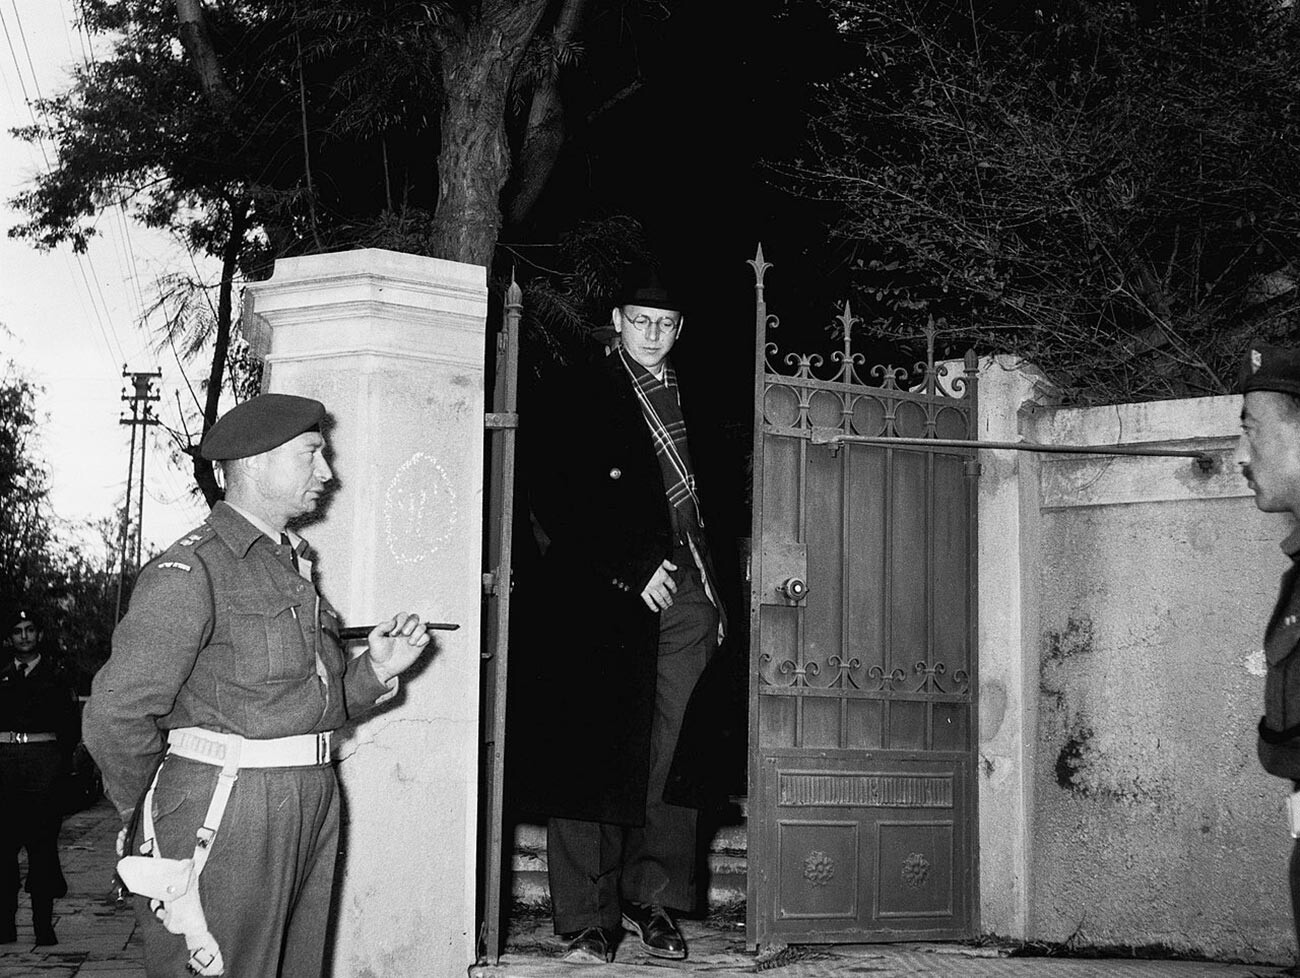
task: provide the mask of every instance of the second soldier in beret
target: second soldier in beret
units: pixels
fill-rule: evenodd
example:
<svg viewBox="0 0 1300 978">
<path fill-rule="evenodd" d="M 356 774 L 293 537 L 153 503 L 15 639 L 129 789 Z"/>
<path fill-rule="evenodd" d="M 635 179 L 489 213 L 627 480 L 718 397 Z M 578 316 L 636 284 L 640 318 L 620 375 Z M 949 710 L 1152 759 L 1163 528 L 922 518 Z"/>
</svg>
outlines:
<svg viewBox="0 0 1300 978">
<path fill-rule="evenodd" d="M 1300 520 L 1300 351 L 1257 345 L 1247 351 L 1237 389 L 1244 395 L 1241 413 L 1242 429 L 1235 457 L 1260 510 L 1267 512 L 1285 512 Z M 1276 605 L 1265 630 L 1264 647 L 1266 662 L 1264 713 L 1258 727 L 1258 753 L 1264 769 L 1285 780 L 1291 831 L 1297 840 L 1290 859 L 1289 878 L 1293 915 L 1300 943 L 1300 672 L 1300 526 L 1295 527 L 1280 545 L 1292 562 L 1283 576 Z"/>
<path fill-rule="evenodd" d="M 339 834 L 339 795 L 330 755 L 330 732 L 394 693 L 398 675 L 416 660 L 430 640 L 418 615 L 399 613 L 370 631 L 366 653 L 349 660 L 339 642 L 339 616 L 314 584 L 307 545 L 289 526 L 315 510 L 332 476 L 321 426 L 326 408 L 313 398 L 266 393 L 232 409 L 207 432 L 199 453 L 222 469 L 226 493 L 204 522 L 141 570 L 127 613 L 114 632 L 111 658 L 96 676 L 85 718 L 85 741 L 103 772 L 106 793 L 134 832 L 124 846 L 133 853 L 194 862 L 187 900 L 137 901 L 148 975 L 212 974 L 313 976 L 321 974 Z"/>
</svg>

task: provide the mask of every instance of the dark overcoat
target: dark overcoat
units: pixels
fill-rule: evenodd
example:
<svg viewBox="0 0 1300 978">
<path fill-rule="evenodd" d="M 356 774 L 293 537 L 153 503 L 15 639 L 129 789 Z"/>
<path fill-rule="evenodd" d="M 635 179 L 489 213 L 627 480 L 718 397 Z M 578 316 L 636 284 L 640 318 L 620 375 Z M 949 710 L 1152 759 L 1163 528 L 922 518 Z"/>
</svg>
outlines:
<svg viewBox="0 0 1300 978">
<path fill-rule="evenodd" d="M 512 629 L 510 733 L 507 756 L 516 808 L 528 813 L 632 825 L 643 824 L 655 688 L 659 620 L 639 596 L 656 569 L 673 551 L 669 511 L 659 461 L 628 375 L 618 356 L 608 356 L 570 371 L 562 382 L 541 390 L 521 416 L 520 441 L 530 503 L 544 550 L 538 569 L 515 594 L 525 626 Z M 683 409 L 689 411 L 688 392 L 682 393 Z"/>
</svg>

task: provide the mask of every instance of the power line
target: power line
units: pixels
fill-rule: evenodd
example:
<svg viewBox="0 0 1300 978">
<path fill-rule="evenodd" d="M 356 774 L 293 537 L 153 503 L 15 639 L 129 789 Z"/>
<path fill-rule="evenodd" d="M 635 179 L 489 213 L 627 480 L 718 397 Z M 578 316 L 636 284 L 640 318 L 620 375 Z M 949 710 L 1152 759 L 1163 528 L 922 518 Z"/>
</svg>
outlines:
<svg viewBox="0 0 1300 978">
<path fill-rule="evenodd" d="M 76 52 L 73 50 L 71 37 L 71 33 L 68 29 L 68 23 L 76 23 L 76 19 L 75 14 L 69 13 L 65 13 L 62 19 L 65 35 L 67 39 L 69 50 L 73 60 L 77 60 Z M 83 38 L 82 30 L 78 30 L 77 35 L 79 45 L 81 49 L 81 61 L 89 71 L 91 66 L 90 59 L 87 53 L 87 47 Z"/>
<path fill-rule="evenodd" d="M 93 261 L 87 253 L 83 263 L 81 254 L 77 256 L 83 282 L 88 294 L 98 327 L 111 357 L 116 349 L 116 359 L 122 359 L 122 345 L 110 318 L 105 322 L 94 302 L 95 293 L 91 291 L 90 282 L 93 278 L 105 313 L 109 311 Z M 37 134 L 37 143 L 48 174 L 52 175 L 53 169 L 45 145 L 45 138 L 35 112 L 4 12 L 0 8 L 0 26 L 3 30 L 27 110 Z M 41 93 L 27 41 L 15 0 L 11 0 L 16 25 L 32 76 L 32 84 L 39 100 Z M 90 266 L 90 275 L 86 276 L 85 265 Z M 109 341 L 109 332 L 113 333 L 113 340 Z"/>
<path fill-rule="evenodd" d="M 47 170 L 51 169 L 48 155 L 45 151 L 44 139 L 39 130 L 39 124 L 32 106 L 32 101 L 27 91 L 21 68 L 4 13 L 0 9 L 0 27 L 3 31 L 15 70 L 21 92 L 33 125 L 38 131 L 37 136 L 39 148 L 44 159 Z"/>
</svg>

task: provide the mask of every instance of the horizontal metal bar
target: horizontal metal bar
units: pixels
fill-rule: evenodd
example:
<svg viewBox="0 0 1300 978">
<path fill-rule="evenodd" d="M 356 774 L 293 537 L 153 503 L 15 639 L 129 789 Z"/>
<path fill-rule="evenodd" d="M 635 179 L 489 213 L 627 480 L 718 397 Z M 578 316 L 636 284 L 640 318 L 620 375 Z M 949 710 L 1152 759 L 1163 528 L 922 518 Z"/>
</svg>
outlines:
<svg viewBox="0 0 1300 978">
<path fill-rule="evenodd" d="M 859 436 L 813 429 L 812 444 L 824 444 L 832 447 L 847 443 L 885 446 L 912 445 L 926 447 L 993 449 L 1046 453 L 1139 456 L 1187 457 L 1195 460 L 1204 471 L 1211 471 L 1216 465 L 1215 457 L 1199 450 L 1147 448 L 1129 445 L 1096 446 L 1040 445 L 1034 443 L 953 439 Z"/>
</svg>

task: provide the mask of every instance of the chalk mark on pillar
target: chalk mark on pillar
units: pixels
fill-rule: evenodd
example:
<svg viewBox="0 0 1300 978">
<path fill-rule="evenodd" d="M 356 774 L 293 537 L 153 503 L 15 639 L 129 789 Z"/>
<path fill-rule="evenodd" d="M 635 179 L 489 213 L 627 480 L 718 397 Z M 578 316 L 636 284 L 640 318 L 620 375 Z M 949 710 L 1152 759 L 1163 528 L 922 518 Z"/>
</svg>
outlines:
<svg viewBox="0 0 1300 978">
<path fill-rule="evenodd" d="M 451 543 L 457 519 L 456 493 L 446 470 L 433 456 L 418 451 L 398 468 L 384 494 L 383 517 L 385 534 L 390 554 L 400 564 L 416 564 L 434 556 Z"/>
</svg>

